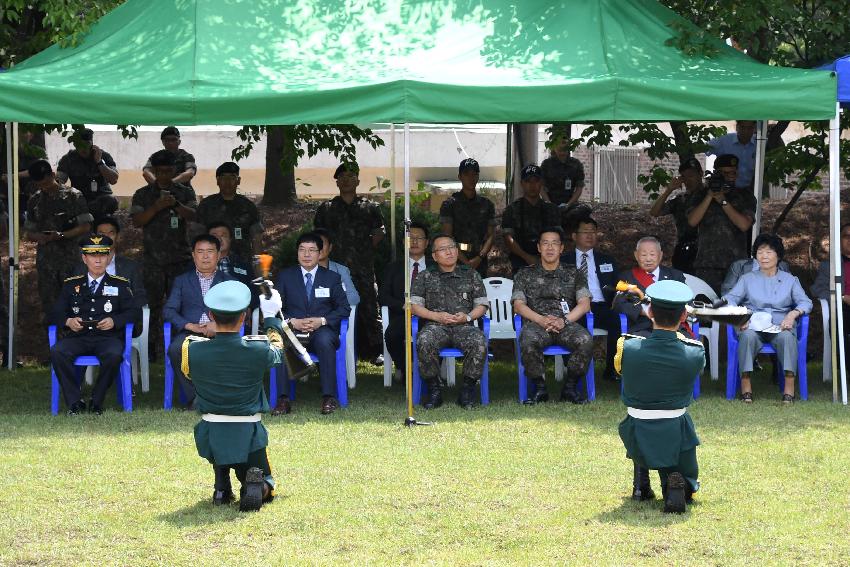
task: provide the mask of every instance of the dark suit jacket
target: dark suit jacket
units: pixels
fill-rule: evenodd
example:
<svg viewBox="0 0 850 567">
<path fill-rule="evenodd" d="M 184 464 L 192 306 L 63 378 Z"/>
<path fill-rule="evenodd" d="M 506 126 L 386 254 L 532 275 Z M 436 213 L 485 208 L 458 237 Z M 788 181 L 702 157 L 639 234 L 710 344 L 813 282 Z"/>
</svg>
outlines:
<svg viewBox="0 0 850 567">
<path fill-rule="evenodd" d="M 133 322 L 140 317 L 140 309 L 132 293 L 129 282 L 123 277 L 106 274 L 95 292 L 91 293 L 86 275 L 73 276 L 66 279 L 59 296 L 47 318 L 49 324 L 56 325 L 59 330 L 63 329 L 68 318 L 79 317 L 85 320 L 99 321 L 106 318 L 112 318 L 114 325 L 113 329 L 106 331 L 85 328 L 78 332 L 69 332 L 67 337 L 84 336 L 106 336 L 123 337 L 125 324 Z"/>
<path fill-rule="evenodd" d="M 275 284 L 281 295 L 283 302 L 283 313 L 286 318 L 324 317 L 329 327 L 339 332 L 340 322 L 350 314 L 350 309 L 339 274 L 318 265 L 313 285 L 313 292 L 308 301 L 300 264 L 283 270 L 278 275 Z M 317 297 L 318 288 L 327 288 L 329 297 Z"/>
<path fill-rule="evenodd" d="M 202 315 L 207 309 L 205 305 L 196 271 L 194 267 L 192 269 L 176 277 L 173 283 L 171 291 L 163 309 L 164 319 L 172 324 L 174 333 L 181 331 L 189 323 L 197 324 Z M 212 285 L 232 279 L 229 275 L 217 271 L 214 276 Z"/>
<path fill-rule="evenodd" d="M 134 260 L 120 255 L 116 255 L 115 260 L 116 275 L 120 276 L 129 280 L 130 286 L 139 308 L 147 304 L 147 296 L 139 264 Z M 87 275 L 87 269 L 84 264 L 78 264 L 74 270 L 73 275 Z"/>
<path fill-rule="evenodd" d="M 379 304 L 388 306 L 390 317 L 399 317 L 403 315 L 404 311 L 405 263 L 401 261 L 394 261 L 386 266 L 381 283 L 379 287 Z M 426 257 L 426 269 L 435 263 Z"/>
<path fill-rule="evenodd" d="M 593 253 L 595 265 L 595 271 L 603 293 L 606 303 L 610 305 L 614 297 L 615 293 L 614 289 L 618 280 L 618 273 L 616 264 L 613 258 L 594 249 Z M 575 248 L 565 252 L 561 257 L 561 263 L 576 266 Z M 609 265 L 613 268 L 609 271 L 602 272 L 599 268 L 603 265 Z"/>
<path fill-rule="evenodd" d="M 640 316 L 642 309 L 628 301 L 622 295 L 615 299 L 614 308 L 617 312 L 625 314 L 629 322 L 628 332 L 632 333 L 644 330 L 652 330 L 652 323 L 649 318 Z M 684 273 L 672 267 L 660 266 L 659 276 L 658 281 L 667 280 L 673 280 L 685 283 Z M 645 291 L 645 289 L 636 279 L 633 274 L 631 269 L 620 273 L 619 279 L 637 285 L 640 289 Z"/>
</svg>

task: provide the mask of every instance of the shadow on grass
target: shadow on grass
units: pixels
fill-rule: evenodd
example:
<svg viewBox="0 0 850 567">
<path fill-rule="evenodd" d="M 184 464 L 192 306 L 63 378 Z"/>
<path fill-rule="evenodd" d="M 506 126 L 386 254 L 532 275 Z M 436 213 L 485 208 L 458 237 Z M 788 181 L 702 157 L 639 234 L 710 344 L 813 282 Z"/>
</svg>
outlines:
<svg viewBox="0 0 850 567">
<path fill-rule="evenodd" d="M 652 501 L 637 502 L 633 500 L 628 496 L 624 496 L 619 507 L 601 513 L 596 516 L 597 520 L 604 523 L 646 527 L 664 526 L 689 521 L 691 508 L 700 505 L 698 499 L 688 505 L 687 510 L 684 514 L 667 514 L 663 512 L 664 502 L 659 498 Z"/>
<path fill-rule="evenodd" d="M 211 497 L 174 511 L 159 516 L 159 520 L 163 521 L 176 527 L 185 527 L 207 525 L 223 522 L 230 522 L 238 518 L 243 514 L 239 512 L 238 502 L 228 505 L 214 506 L 211 501 Z"/>
</svg>

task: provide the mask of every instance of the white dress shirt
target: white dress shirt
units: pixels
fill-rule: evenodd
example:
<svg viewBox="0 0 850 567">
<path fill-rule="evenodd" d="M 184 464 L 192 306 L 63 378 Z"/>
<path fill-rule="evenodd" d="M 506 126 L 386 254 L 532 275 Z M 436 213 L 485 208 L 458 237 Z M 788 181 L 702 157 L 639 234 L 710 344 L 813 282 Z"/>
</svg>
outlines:
<svg viewBox="0 0 850 567">
<path fill-rule="evenodd" d="M 592 302 L 601 302 L 605 301 L 597 274 L 593 251 L 592 249 L 585 252 L 583 252 L 577 248 L 575 249 L 576 259 L 576 265 L 577 269 L 580 269 L 582 262 L 582 255 L 587 254 L 587 262 L 588 274 L 587 272 L 588 287 L 592 296 Z"/>
</svg>

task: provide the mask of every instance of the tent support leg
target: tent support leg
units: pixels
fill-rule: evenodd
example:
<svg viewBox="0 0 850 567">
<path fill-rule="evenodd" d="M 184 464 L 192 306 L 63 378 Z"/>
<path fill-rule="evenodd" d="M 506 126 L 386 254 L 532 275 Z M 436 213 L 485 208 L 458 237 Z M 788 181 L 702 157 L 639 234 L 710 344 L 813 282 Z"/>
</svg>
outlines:
<svg viewBox="0 0 850 567">
<path fill-rule="evenodd" d="M 831 301 L 832 340 L 834 341 L 833 358 L 833 400 L 838 401 L 838 378 L 840 377 L 841 398 L 842 404 L 847 405 L 847 381 L 845 359 L 845 344 L 844 337 L 846 332 L 843 328 L 843 307 L 842 297 L 843 283 L 842 264 L 840 256 L 840 186 L 839 182 L 840 176 L 839 164 L 840 106 L 836 103 L 836 116 L 830 120 L 829 137 L 830 230 L 830 261 L 833 276 L 830 283 Z"/>
</svg>

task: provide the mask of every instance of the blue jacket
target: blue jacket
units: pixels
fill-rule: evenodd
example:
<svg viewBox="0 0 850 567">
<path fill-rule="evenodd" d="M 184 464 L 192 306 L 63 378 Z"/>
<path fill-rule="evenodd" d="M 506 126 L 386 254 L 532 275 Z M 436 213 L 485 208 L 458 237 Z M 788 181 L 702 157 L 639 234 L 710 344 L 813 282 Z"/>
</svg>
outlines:
<svg viewBox="0 0 850 567">
<path fill-rule="evenodd" d="M 163 310 L 164 319 L 172 324 L 174 333 L 182 331 L 188 323 L 198 324 L 202 314 L 208 310 L 204 304 L 199 280 L 194 266 L 192 269 L 176 277 Z M 216 271 L 213 281 L 213 286 L 223 281 L 234 279 L 227 274 Z"/>
<path fill-rule="evenodd" d="M 275 284 L 281 295 L 283 302 L 283 314 L 287 319 L 292 318 L 322 317 L 326 319 L 327 325 L 338 332 L 341 320 L 348 317 L 350 313 L 350 307 L 343 289 L 340 275 L 318 265 L 313 286 L 313 296 L 308 300 L 300 265 L 283 269 L 278 275 Z M 321 290 L 327 290 L 327 297 L 320 297 L 324 294 Z"/>
</svg>

